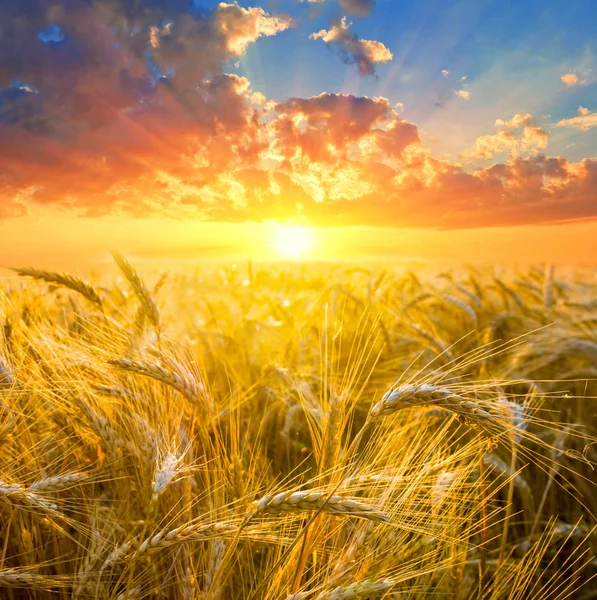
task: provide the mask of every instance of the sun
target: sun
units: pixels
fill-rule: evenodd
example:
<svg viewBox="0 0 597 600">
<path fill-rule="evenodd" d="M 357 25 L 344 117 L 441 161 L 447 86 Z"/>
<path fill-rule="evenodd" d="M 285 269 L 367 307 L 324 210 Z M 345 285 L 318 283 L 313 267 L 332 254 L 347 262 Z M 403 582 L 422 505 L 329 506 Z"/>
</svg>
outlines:
<svg viewBox="0 0 597 600">
<path fill-rule="evenodd" d="M 303 226 L 280 226 L 275 227 L 273 246 L 278 255 L 284 258 L 296 260 L 305 257 L 312 250 L 315 245 L 315 236 L 312 228 Z"/>
</svg>

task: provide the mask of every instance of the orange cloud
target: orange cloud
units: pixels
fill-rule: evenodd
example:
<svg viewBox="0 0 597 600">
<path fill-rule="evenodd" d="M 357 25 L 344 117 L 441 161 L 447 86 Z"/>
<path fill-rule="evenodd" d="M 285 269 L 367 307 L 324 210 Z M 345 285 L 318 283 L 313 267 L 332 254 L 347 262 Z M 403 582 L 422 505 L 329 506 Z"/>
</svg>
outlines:
<svg viewBox="0 0 597 600">
<path fill-rule="evenodd" d="M 160 47 L 160 38 L 170 35 L 172 28 L 172 23 L 170 22 L 162 27 L 152 26 L 150 28 L 150 44 L 153 49 Z"/>
<path fill-rule="evenodd" d="M 577 84 L 578 82 L 578 77 L 576 74 L 572 73 L 568 73 L 560 77 L 562 82 L 569 86 L 573 86 Z"/>
<path fill-rule="evenodd" d="M 496 119 L 495 126 L 498 127 L 517 128 L 523 126 L 528 126 L 532 125 L 536 123 L 536 119 L 529 113 L 523 113 L 521 114 L 516 114 L 509 120 Z"/>
<path fill-rule="evenodd" d="M 372 224 L 382 226 L 430 226 L 446 228 L 550 222 L 597 216 L 597 160 L 586 159 L 575 164 L 559 157 L 516 158 L 468 173 L 462 166 L 436 159 L 421 148 L 417 126 L 399 118 L 387 99 L 324 94 L 310 98 L 295 98 L 276 104 L 265 121 L 250 107 L 251 89 L 246 78 L 222 74 L 206 84 L 204 91 L 213 102 L 213 126 L 208 114 L 200 126 L 177 115 L 161 114 L 157 122 L 137 114 L 136 121 L 118 120 L 113 127 L 122 135 L 107 138 L 95 136 L 68 150 L 57 142 L 22 132 L 9 154 L 4 147 L 0 168 L 12 187 L 1 187 L 3 216 L 23 214 L 31 204 L 52 204 L 92 216 L 108 213 L 198 218 L 219 221 L 268 220 L 299 220 L 321 225 Z M 508 151 L 517 143 L 542 143 L 545 134 L 530 125 L 534 119 L 515 117 L 505 122 L 523 131 L 519 134 L 507 129 L 496 134 Z"/>
<path fill-rule="evenodd" d="M 494 154 L 511 150 L 517 145 L 518 141 L 514 133 L 510 131 L 501 131 L 494 134 L 481 136 L 476 140 L 475 149 L 472 156 L 478 158 L 491 158 Z"/>
<path fill-rule="evenodd" d="M 547 131 L 539 127 L 525 127 L 523 130 L 523 145 L 524 149 L 528 149 L 533 148 L 539 150 L 544 150 L 547 146 L 550 133 Z"/>
<path fill-rule="evenodd" d="M 215 27 L 222 33 L 226 40 L 226 46 L 230 53 L 237 56 L 243 55 L 248 45 L 254 42 L 261 36 L 272 36 L 293 26 L 294 22 L 289 16 L 272 17 L 260 8 L 242 8 L 237 3 L 229 4 L 221 2 L 216 9 L 215 18 Z"/>
<path fill-rule="evenodd" d="M 476 141 L 474 150 L 464 153 L 466 158 L 479 158 L 488 159 L 499 153 L 508 152 L 514 157 L 525 152 L 543 150 L 547 147 L 550 133 L 538 126 L 535 118 L 530 113 L 521 113 L 513 116 L 510 120 L 496 119 L 495 127 L 507 128 L 494 134 L 480 136 Z"/>
<path fill-rule="evenodd" d="M 454 90 L 455 95 L 462 99 L 466 100 L 470 100 L 470 91 L 464 90 Z"/>
<path fill-rule="evenodd" d="M 167 25 L 165 13 L 157 8 L 124 15 L 117 4 L 105 3 L 101 12 L 77 4 L 67 11 L 58 5 L 49 6 L 47 15 L 66 32 L 69 46 L 57 44 L 50 48 L 28 42 L 37 35 L 41 23 L 18 17 L 19 4 L 0 8 L 0 140 L 0 211 L 4 216 L 23 213 L 29 204 L 66 206 L 80 214 L 95 215 L 118 211 L 141 215 L 152 211 L 181 216 L 190 212 L 200 214 L 195 205 L 211 198 L 201 190 L 227 169 L 240 165 L 250 166 L 268 144 L 260 132 L 259 113 L 248 104 L 249 83 L 246 79 L 222 73 L 222 65 L 261 35 L 270 35 L 290 24 L 286 17 L 270 17 L 260 9 L 242 9 L 238 5 L 221 3 L 211 16 L 191 15 L 187 10 L 171 15 Z M 10 19 L 5 10 L 18 11 Z M 17 77 L 28 83 L 14 83 Z"/>
<path fill-rule="evenodd" d="M 192 15 L 186 9 L 168 17 L 156 8 L 124 14 L 120 2 L 105 2 L 101 12 L 87 7 L 65 10 L 51 2 L 37 23 L 15 18 L 0 18 L 0 217 L 15 217 L 48 207 L 87 217 L 107 215 L 152 216 L 218 221 L 298 220 L 318 225 L 372 224 L 381 226 L 472 227 L 554 222 L 597 217 L 597 160 L 587 159 L 573 163 L 561 157 L 521 156 L 545 149 L 549 135 L 528 112 L 497 120 L 495 133 L 479 138 L 473 152 L 485 158 L 504 151 L 510 157 L 489 167 L 473 169 L 435 157 L 424 147 L 417 125 L 402 119 L 389 99 L 328 93 L 276 102 L 251 87 L 249 79 L 223 72 L 223 67 L 262 35 L 272 35 L 290 24 L 289 19 L 223 2 L 212 13 Z M 47 48 L 29 41 L 51 15 L 69 41 Z M 558 123 L 561 127 L 586 126 L 595 117 L 584 108 L 576 117 Z M 371 46 L 360 48 L 373 61 Z M 19 2 L 0 9 L 18 11 Z"/>
<path fill-rule="evenodd" d="M 591 113 L 587 108 L 579 107 L 578 112 L 578 116 L 572 118 L 559 120 L 556 124 L 557 127 L 568 127 L 583 131 L 587 131 L 594 127 L 597 127 L 597 113 Z"/>
<path fill-rule="evenodd" d="M 306 157 L 310 160 L 326 162 L 336 162 L 339 154 L 346 160 L 350 145 L 358 142 L 365 136 L 370 134 L 374 127 L 388 123 L 392 116 L 389 101 L 384 98 L 371 99 L 366 97 L 361 98 L 345 95 L 323 93 L 318 96 L 310 98 L 292 98 L 286 102 L 277 104 L 274 109 L 277 116 L 270 125 L 275 135 L 275 141 L 273 147 L 279 156 L 286 162 L 294 158 Z"/>
<path fill-rule="evenodd" d="M 392 158 L 400 158 L 406 149 L 421 142 L 417 126 L 412 123 L 396 119 L 389 128 L 375 130 L 372 135 L 381 152 L 385 155 Z"/>
<path fill-rule="evenodd" d="M 394 57 L 389 49 L 382 43 L 378 41 L 368 40 L 361 39 L 349 30 L 350 24 L 344 16 L 339 23 L 335 24 L 328 30 L 323 29 L 316 33 L 311 34 L 310 38 L 314 40 L 321 40 L 328 44 L 333 44 L 338 46 L 341 50 L 346 61 L 352 64 L 356 64 L 358 69 L 361 74 L 375 74 L 375 64 L 388 62 Z"/>
</svg>

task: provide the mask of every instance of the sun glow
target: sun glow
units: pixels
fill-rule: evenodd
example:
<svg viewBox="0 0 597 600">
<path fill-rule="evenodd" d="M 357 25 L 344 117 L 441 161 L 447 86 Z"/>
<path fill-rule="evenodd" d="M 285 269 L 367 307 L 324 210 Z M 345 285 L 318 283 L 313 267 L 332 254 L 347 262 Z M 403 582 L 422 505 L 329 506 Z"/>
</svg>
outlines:
<svg viewBox="0 0 597 600">
<path fill-rule="evenodd" d="M 279 226 L 275 229 L 273 245 L 277 254 L 284 258 L 297 260 L 296 259 L 303 258 L 311 252 L 315 245 L 315 236 L 312 228 L 301 226 Z"/>
</svg>

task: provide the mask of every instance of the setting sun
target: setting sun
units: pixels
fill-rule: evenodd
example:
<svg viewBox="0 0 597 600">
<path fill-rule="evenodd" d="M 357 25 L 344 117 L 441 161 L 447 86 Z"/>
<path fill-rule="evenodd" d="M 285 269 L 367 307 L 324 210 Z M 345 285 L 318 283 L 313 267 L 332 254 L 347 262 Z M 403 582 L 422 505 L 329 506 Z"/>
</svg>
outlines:
<svg viewBox="0 0 597 600">
<path fill-rule="evenodd" d="M 315 238 L 313 229 L 309 227 L 299 226 L 278 226 L 275 231 L 274 236 L 274 247 L 277 253 L 281 257 L 291 259 L 297 259 L 305 257 L 315 246 Z"/>
</svg>

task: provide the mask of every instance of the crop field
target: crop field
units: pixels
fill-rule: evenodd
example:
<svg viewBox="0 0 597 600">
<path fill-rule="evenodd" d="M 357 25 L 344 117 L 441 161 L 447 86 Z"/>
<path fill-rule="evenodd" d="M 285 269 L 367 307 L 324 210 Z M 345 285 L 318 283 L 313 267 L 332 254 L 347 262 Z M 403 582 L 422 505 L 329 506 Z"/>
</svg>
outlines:
<svg viewBox="0 0 597 600">
<path fill-rule="evenodd" d="M 357 266 L 310 263 L 205 266 L 170 272 L 114 254 L 114 263 L 98 274 L 79 275 L 24 268 L 3 272 L 0 281 L 0 598 L 12 599 L 337 600 L 387 598 L 551 600 L 597 598 L 597 474 L 597 270 L 544 266 L 518 270 L 463 268 L 441 271 L 431 267 Z"/>
</svg>

